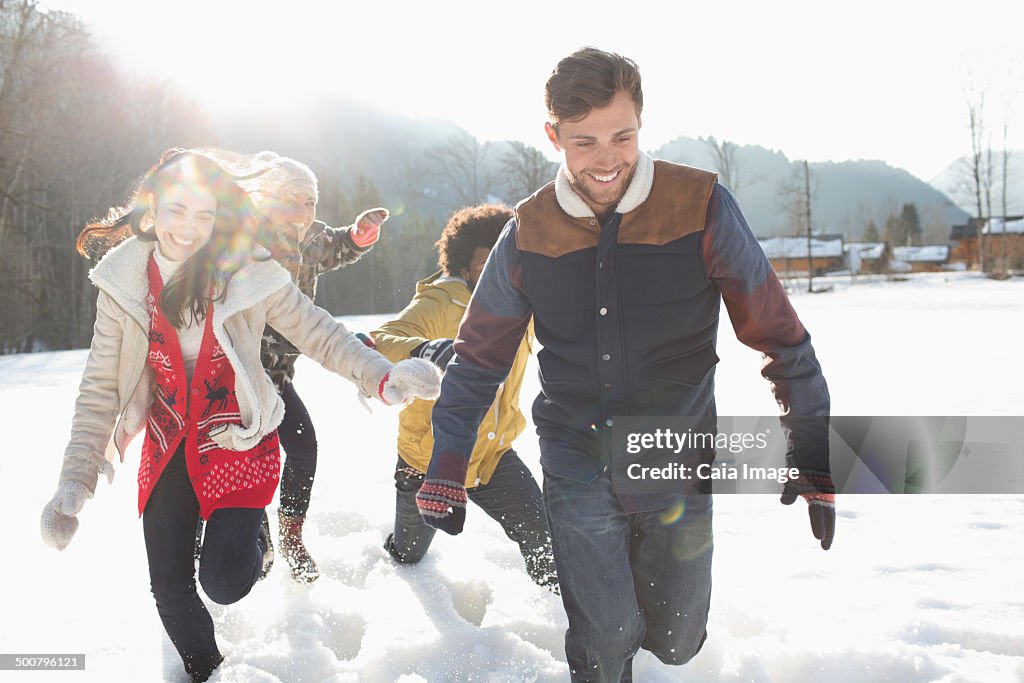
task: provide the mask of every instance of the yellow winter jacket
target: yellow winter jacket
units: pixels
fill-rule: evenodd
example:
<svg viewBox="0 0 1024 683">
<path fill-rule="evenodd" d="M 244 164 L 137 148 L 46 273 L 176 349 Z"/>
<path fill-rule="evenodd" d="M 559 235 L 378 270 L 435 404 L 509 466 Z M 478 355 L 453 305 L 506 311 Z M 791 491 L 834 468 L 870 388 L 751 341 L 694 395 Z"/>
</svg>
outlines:
<svg viewBox="0 0 1024 683">
<path fill-rule="evenodd" d="M 417 283 L 415 297 L 397 317 L 371 333 L 379 352 L 393 362 L 409 357 L 413 349 L 427 341 L 442 338 L 455 338 L 461 321 L 469 302 L 471 291 L 463 279 L 439 272 Z M 519 396 L 533 336 L 532 322 L 521 344 L 506 381 L 499 388 L 494 403 L 481 422 L 477 442 L 470 459 L 465 484 L 467 488 L 488 483 L 502 455 L 511 448 L 513 440 L 525 429 L 526 420 L 519 408 Z M 399 415 L 398 451 L 401 458 L 410 466 L 421 472 L 426 472 L 432 453 L 431 413 L 435 402 L 419 399 L 405 407 Z"/>
</svg>

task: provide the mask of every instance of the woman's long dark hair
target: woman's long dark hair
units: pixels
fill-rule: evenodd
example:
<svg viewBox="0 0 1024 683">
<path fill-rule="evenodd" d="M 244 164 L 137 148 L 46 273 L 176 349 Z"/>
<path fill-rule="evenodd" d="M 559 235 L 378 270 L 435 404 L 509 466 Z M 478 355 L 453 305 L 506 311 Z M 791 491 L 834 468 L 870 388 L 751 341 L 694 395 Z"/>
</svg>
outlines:
<svg viewBox="0 0 1024 683">
<path fill-rule="evenodd" d="M 198 184 L 213 193 L 217 204 L 215 222 L 209 242 L 187 260 L 164 287 L 159 302 L 160 309 L 176 329 L 187 325 L 187 312 L 195 320 L 204 319 L 210 302 L 224 301 L 231 278 L 252 256 L 253 246 L 269 235 L 269 226 L 246 192 L 235 182 L 239 179 L 201 151 L 173 148 L 164 153 L 157 164 L 146 173 L 128 204 L 110 209 L 106 218 L 86 225 L 76 240 L 76 249 L 82 255 L 96 261 L 113 247 L 133 235 L 144 241 L 156 241 L 152 221 L 164 189 L 175 184 L 185 182 Z M 185 164 L 190 164 L 189 175 L 185 175 Z"/>
</svg>

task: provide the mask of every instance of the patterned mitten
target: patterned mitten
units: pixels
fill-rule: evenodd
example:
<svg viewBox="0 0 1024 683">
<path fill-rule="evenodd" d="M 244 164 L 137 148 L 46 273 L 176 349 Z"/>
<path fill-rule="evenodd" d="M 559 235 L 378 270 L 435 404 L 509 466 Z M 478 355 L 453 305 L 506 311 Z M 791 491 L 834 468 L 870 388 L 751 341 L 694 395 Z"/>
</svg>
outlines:
<svg viewBox="0 0 1024 683">
<path fill-rule="evenodd" d="M 457 455 L 444 453 L 432 458 L 428 471 L 416 497 L 416 502 L 422 519 L 429 526 L 455 536 L 463 530 L 466 515 L 467 495 L 464 483 L 468 463 L 466 459 Z"/>
<path fill-rule="evenodd" d="M 799 495 L 808 502 L 808 510 L 813 536 L 821 542 L 821 547 L 826 550 L 830 548 L 834 537 L 835 527 L 835 489 L 830 473 L 806 469 L 800 470 L 797 477 L 788 481 L 785 486 L 780 501 L 786 505 L 791 505 Z"/>
<path fill-rule="evenodd" d="M 40 522 L 41 536 L 46 544 L 59 550 L 63 550 L 70 542 L 79 525 L 76 515 L 82 508 L 85 501 L 92 496 L 86 486 L 76 481 L 65 481 L 60 484 L 57 491 L 53 497 L 45 506 L 42 512 Z"/>
<path fill-rule="evenodd" d="M 441 378 L 439 370 L 431 363 L 422 359 L 412 358 L 398 362 L 380 381 L 378 387 L 378 395 L 384 403 L 391 405 L 408 403 L 417 398 L 432 400 L 437 398 L 440 392 L 440 384 Z"/>
<path fill-rule="evenodd" d="M 425 359 L 435 364 L 440 370 L 444 371 L 454 355 L 453 340 L 449 338 L 442 338 L 425 342 L 416 347 L 410 354 L 413 357 Z"/>
<path fill-rule="evenodd" d="M 379 238 L 381 225 L 389 218 L 389 212 L 383 208 L 376 208 L 362 212 L 350 230 L 349 235 L 353 243 L 360 249 L 365 249 L 373 245 Z"/>
</svg>

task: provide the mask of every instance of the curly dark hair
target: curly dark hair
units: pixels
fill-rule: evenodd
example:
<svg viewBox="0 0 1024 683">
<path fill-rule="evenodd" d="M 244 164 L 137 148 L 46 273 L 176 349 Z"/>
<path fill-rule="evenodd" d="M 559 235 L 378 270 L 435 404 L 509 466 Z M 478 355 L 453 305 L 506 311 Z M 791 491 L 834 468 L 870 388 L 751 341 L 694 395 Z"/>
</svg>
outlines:
<svg viewBox="0 0 1024 683">
<path fill-rule="evenodd" d="M 77 238 L 76 249 L 83 256 L 97 262 L 107 251 L 133 235 L 144 241 L 157 241 L 152 227 L 146 229 L 142 222 L 157 209 L 149 200 L 159 203 L 164 188 L 183 181 L 183 163 L 189 164 L 188 182 L 196 183 L 210 190 L 217 202 L 215 225 L 209 242 L 186 261 L 163 289 L 159 302 L 160 308 L 174 327 L 179 329 L 186 324 L 186 312 L 198 320 L 204 318 L 210 301 L 223 301 L 233 275 L 249 260 L 266 260 L 252 253 L 253 246 L 270 236 L 269 224 L 256 208 L 249 196 L 236 182 L 240 177 L 230 173 L 200 150 L 173 148 L 166 151 L 155 165 L 144 175 L 132 197 L 125 206 L 111 208 L 106 218 L 87 224 Z"/>
<path fill-rule="evenodd" d="M 501 204 L 481 204 L 460 209 L 452 214 L 435 245 L 439 252 L 438 264 L 446 275 L 458 275 L 463 270 L 469 269 L 473 253 L 479 247 L 489 250 L 494 246 L 503 228 L 513 216 L 511 209 Z"/>
</svg>

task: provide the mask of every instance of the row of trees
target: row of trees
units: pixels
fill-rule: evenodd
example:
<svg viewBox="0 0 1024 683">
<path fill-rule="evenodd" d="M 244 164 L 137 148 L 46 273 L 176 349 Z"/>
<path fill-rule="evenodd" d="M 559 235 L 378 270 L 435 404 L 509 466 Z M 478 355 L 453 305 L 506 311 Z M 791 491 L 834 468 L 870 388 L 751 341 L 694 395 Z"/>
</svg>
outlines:
<svg viewBox="0 0 1024 683">
<path fill-rule="evenodd" d="M 96 292 L 86 282 L 89 263 L 74 253 L 73 244 L 78 231 L 88 220 L 104 214 L 113 199 L 127 197 L 137 176 L 169 145 L 205 145 L 213 140 L 208 124 L 199 109 L 165 84 L 137 82 L 118 71 L 77 18 L 63 13 L 42 11 L 33 1 L 0 0 L 0 292 L 0 351 L 13 352 L 44 348 L 70 348 L 90 342 Z"/>
<path fill-rule="evenodd" d="M 74 239 L 82 226 L 129 196 L 140 174 L 170 146 L 217 146 L 221 141 L 203 110 L 169 84 L 123 73 L 75 16 L 43 9 L 33 0 L 0 0 L 0 289 L 0 352 L 82 347 L 90 341 L 96 294 L 85 277 L 90 264 L 73 252 Z M 321 158 L 306 159 L 307 149 L 291 152 L 314 166 L 321 178 L 321 217 L 334 224 L 350 221 L 360 209 L 383 204 L 393 210 L 380 244 L 359 263 L 322 281 L 319 301 L 335 314 L 397 311 L 411 298 L 414 283 L 436 267 L 433 247 L 448 213 L 460 206 L 485 201 L 515 202 L 553 178 L 554 166 L 540 151 L 521 142 L 482 143 L 460 130 L 438 144 L 428 144 L 385 156 L 386 167 L 359 173 L 335 151 Z M 740 167 L 735 143 L 710 139 L 707 143 L 722 181 L 738 194 L 763 180 Z M 808 232 L 813 180 L 805 164 L 789 189 L 779 191 L 792 212 L 792 225 L 801 235 Z M 885 238 L 896 245 L 921 241 L 921 222 L 912 204 L 885 220 Z M 995 165 L 989 163 L 975 174 L 983 188 Z M 991 214 L 991 197 L 979 204 L 979 216 Z"/>
<path fill-rule="evenodd" d="M 463 130 L 450 136 L 444 142 L 391 159 L 392 170 L 381 179 L 385 189 L 364 173 L 358 173 L 348 187 L 340 174 L 327 169 L 319 174 L 321 197 L 318 212 L 327 222 L 346 222 L 366 208 L 385 205 L 392 210 L 392 217 L 384 227 L 381 240 L 368 255 L 355 264 L 337 273 L 324 275 L 319 286 L 317 302 L 334 313 L 372 313 L 398 311 L 406 305 L 414 292 L 415 282 L 438 269 L 435 243 L 439 237 L 446 217 L 457 208 L 484 202 L 500 202 L 510 205 L 535 191 L 553 178 L 555 165 L 538 150 L 521 142 L 481 143 Z"/>
<path fill-rule="evenodd" d="M 83 347 L 91 341 L 96 292 L 86 279 L 90 263 L 75 253 L 72 244 L 83 225 L 129 197 L 139 177 L 168 146 L 219 146 L 221 142 L 212 123 L 200 107 L 168 83 L 123 73 L 75 15 L 47 10 L 33 0 L 0 0 L 0 291 L 0 353 Z M 553 178 L 553 166 L 539 150 L 519 142 L 482 144 L 461 130 L 441 142 L 387 159 L 387 172 L 359 173 L 339 159 L 321 159 L 314 163 L 321 185 L 320 215 L 332 225 L 351 221 L 361 209 L 385 204 L 393 211 L 381 242 L 367 257 L 344 271 L 324 277 L 317 301 L 336 314 L 387 312 L 401 309 L 413 293 L 414 283 L 437 268 L 434 244 L 449 213 L 460 206 L 485 201 L 515 202 Z"/>
<path fill-rule="evenodd" d="M 915 203 L 908 203 L 903 205 L 899 213 L 892 213 L 885 219 L 884 232 L 880 234 L 877 225 L 873 219 L 869 220 L 865 228 L 863 239 L 868 242 L 876 242 L 883 241 L 893 246 L 914 246 L 921 245 L 924 232 L 920 216 Z"/>
</svg>

